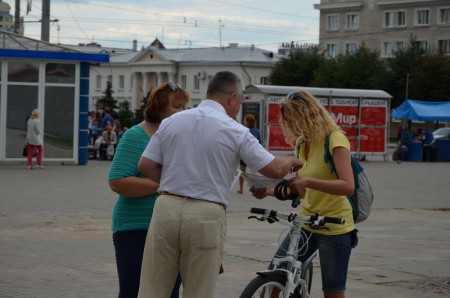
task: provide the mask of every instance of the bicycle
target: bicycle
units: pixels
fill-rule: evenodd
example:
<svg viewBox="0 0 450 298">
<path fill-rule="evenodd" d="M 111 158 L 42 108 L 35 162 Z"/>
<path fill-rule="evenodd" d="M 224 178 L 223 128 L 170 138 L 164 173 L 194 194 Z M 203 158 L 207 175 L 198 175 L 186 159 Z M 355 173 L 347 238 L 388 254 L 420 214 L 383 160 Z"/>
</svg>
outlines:
<svg viewBox="0 0 450 298">
<path fill-rule="evenodd" d="M 240 298 L 264 297 L 303 298 L 310 297 L 311 284 L 313 275 L 313 269 L 312 262 L 318 252 L 314 252 L 308 259 L 303 262 L 298 260 L 298 252 L 303 248 L 308 245 L 309 237 L 301 229 L 304 224 L 306 224 L 313 228 L 323 228 L 326 223 L 342 224 L 346 221 L 342 218 L 326 217 L 317 215 L 309 216 L 298 216 L 292 213 L 288 215 L 279 213 L 275 210 L 256 208 L 251 208 L 250 212 L 254 214 L 259 214 L 263 217 L 251 216 L 249 218 L 255 218 L 261 221 L 266 221 L 270 223 L 279 222 L 281 218 L 282 223 L 288 223 L 289 229 L 290 242 L 285 256 L 275 256 L 272 262 L 274 268 L 263 271 L 256 272 L 258 276 L 251 281 L 242 292 Z M 302 247 L 297 247 L 300 242 L 304 243 Z M 303 242 L 301 237 L 305 237 Z"/>
</svg>

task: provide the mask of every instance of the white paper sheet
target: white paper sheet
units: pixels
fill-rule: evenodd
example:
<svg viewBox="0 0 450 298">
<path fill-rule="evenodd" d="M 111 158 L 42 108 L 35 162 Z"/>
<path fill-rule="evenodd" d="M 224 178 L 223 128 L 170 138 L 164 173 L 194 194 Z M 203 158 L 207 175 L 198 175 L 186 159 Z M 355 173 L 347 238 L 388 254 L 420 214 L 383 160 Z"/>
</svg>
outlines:
<svg viewBox="0 0 450 298">
<path fill-rule="evenodd" d="M 244 178 L 249 186 L 249 187 L 262 188 L 270 188 L 275 187 L 278 183 L 282 181 L 284 179 L 275 179 L 264 177 L 264 176 L 247 173 L 241 173 L 242 177 L 244 177 Z"/>
</svg>

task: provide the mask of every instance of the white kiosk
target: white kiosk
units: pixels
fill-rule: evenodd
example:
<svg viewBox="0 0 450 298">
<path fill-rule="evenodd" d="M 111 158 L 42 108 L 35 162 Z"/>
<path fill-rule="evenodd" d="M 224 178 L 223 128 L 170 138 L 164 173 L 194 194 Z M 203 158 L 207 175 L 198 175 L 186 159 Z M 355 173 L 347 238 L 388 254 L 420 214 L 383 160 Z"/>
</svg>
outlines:
<svg viewBox="0 0 450 298">
<path fill-rule="evenodd" d="M 345 89 L 283 86 L 265 85 L 248 85 L 244 92 L 244 99 L 242 111 L 242 117 L 249 113 L 254 114 L 258 122 L 257 127 L 261 130 L 262 142 L 268 150 L 275 154 L 288 154 L 294 149 L 285 142 L 278 119 L 280 101 L 288 94 L 302 90 L 313 94 L 330 113 L 337 123 L 346 133 L 351 145 L 351 152 L 356 155 L 383 155 L 386 161 L 389 133 L 389 116 L 391 95 L 381 90 Z"/>
</svg>

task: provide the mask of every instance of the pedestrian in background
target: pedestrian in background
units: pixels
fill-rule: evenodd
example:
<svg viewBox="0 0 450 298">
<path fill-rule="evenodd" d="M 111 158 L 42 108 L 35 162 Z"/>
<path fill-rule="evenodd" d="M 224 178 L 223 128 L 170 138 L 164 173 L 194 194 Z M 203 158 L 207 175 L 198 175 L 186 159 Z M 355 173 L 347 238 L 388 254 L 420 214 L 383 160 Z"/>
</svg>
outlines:
<svg viewBox="0 0 450 298">
<path fill-rule="evenodd" d="M 248 114 L 244 116 L 244 121 L 243 125 L 249 128 L 250 133 L 257 139 L 259 143 L 261 143 L 261 139 L 260 132 L 258 128 L 256 128 L 256 120 L 254 115 L 252 114 Z M 243 187 L 244 179 L 243 177 L 239 177 L 239 189 L 236 191 L 241 194 L 243 193 Z M 245 173 L 246 171 L 247 166 L 243 160 L 240 160 L 240 170 Z"/>
<path fill-rule="evenodd" d="M 244 160 L 252 169 L 272 178 L 282 178 L 293 168 L 298 168 L 303 164 L 293 157 L 275 157 L 262 147 L 248 129 L 234 120 L 241 107 L 243 98 L 243 86 L 240 78 L 233 73 L 226 71 L 214 74 L 208 85 L 206 97 L 196 108 L 177 113 L 163 121 L 142 155 L 138 168 L 140 172 L 154 181 L 160 183 L 158 190 L 161 194 L 156 203 L 144 251 L 139 296 L 145 298 L 160 298 L 169 296 L 176 279 L 177 273 L 181 273 L 184 298 L 212 298 L 223 255 L 223 249 L 226 232 L 225 210 L 234 186 L 233 181 L 238 182 L 237 169 L 240 159 Z"/>
<path fill-rule="evenodd" d="M 147 232 L 152 217 L 154 205 L 158 195 L 157 190 L 159 184 L 143 176 L 139 171 L 137 167 L 140 158 L 144 150 L 162 121 L 171 115 L 184 109 L 189 99 L 188 93 L 178 86 L 172 83 L 165 83 L 154 88 L 146 104 L 144 111 L 144 120 L 126 131 L 118 144 L 108 177 L 110 188 L 119 195 L 112 214 L 112 223 L 113 239 L 116 255 L 116 259 L 120 288 L 119 297 L 130 298 L 137 297 L 138 293 L 142 259 Z M 180 279 L 178 279 L 173 288 L 170 298 L 175 298 L 179 296 Z"/>
<path fill-rule="evenodd" d="M 27 154 L 27 165 L 29 169 L 33 169 L 32 163 L 33 153 L 37 152 L 36 160 L 36 164 L 37 168 L 42 169 L 46 168 L 42 165 L 43 151 L 43 142 L 40 127 L 40 121 L 39 119 L 40 113 L 38 109 L 33 109 L 31 115 L 31 116 L 27 123 L 27 129 L 26 140 L 28 149 Z"/>
</svg>

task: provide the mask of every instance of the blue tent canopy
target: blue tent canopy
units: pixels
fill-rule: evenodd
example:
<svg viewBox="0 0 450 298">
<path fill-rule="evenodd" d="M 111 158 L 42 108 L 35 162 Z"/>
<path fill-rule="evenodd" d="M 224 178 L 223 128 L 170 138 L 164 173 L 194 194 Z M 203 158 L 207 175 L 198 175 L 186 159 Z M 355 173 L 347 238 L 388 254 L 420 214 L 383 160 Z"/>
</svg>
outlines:
<svg viewBox="0 0 450 298">
<path fill-rule="evenodd" d="M 413 120 L 428 121 L 450 121 L 450 102 L 433 102 L 413 100 L 408 99 L 404 101 L 392 114 L 392 117 L 396 118 Z"/>
</svg>

